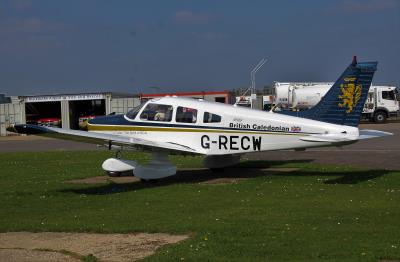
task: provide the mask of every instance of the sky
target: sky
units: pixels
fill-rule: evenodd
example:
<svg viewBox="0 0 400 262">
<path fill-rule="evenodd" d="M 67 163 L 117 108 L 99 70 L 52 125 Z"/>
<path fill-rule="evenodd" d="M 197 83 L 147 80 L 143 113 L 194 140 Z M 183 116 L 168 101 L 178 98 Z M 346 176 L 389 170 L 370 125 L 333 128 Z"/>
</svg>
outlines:
<svg viewBox="0 0 400 262">
<path fill-rule="evenodd" d="M 335 81 L 350 63 L 353 55 L 357 55 L 359 61 L 379 61 L 378 69 L 372 84 L 400 85 L 400 0 L 330 0 L 277 1 L 197 0 L 134 0 L 130 1 L 74 0 L 63 1 L 45 0 L 0 0 L 0 92 L 9 95 L 28 95 L 111 91 L 129 93 L 139 93 L 229 90 L 250 85 L 250 71 L 263 57 L 269 60 L 258 72 L 256 79 L 257 89 L 277 81 Z"/>
</svg>

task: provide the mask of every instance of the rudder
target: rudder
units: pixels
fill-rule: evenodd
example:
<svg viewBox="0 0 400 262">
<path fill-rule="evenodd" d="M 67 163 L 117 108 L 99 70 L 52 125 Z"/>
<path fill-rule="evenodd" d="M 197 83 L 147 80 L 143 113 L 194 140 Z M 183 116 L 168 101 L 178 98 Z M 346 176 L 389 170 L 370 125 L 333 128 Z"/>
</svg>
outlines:
<svg viewBox="0 0 400 262">
<path fill-rule="evenodd" d="M 377 68 L 377 62 L 369 62 L 357 63 L 356 57 L 354 57 L 352 62 L 317 105 L 310 109 L 298 112 L 286 111 L 278 112 L 283 114 L 295 116 L 325 122 L 342 125 L 354 126 L 358 126 L 371 83 L 374 73 Z"/>
</svg>

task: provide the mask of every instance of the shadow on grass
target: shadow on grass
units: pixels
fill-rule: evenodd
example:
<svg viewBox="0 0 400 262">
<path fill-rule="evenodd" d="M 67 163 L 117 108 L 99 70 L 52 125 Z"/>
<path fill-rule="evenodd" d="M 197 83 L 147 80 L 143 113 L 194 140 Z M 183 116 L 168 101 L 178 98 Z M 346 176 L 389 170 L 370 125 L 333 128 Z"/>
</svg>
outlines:
<svg viewBox="0 0 400 262">
<path fill-rule="evenodd" d="M 327 184 L 356 184 L 362 182 L 371 180 L 383 176 L 391 171 L 385 170 L 365 170 L 363 171 L 334 172 L 326 171 L 322 172 L 314 171 L 298 171 L 284 174 L 280 173 L 271 174 L 274 176 L 292 176 L 294 177 L 305 176 L 332 177 L 334 177 L 326 180 L 322 183 Z"/>
<path fill-rule="evenodd" d="M 385 170 L 375 170 L 353 171 L 346 172 L 340 171 L 315 171 L 297 170 L 291 171 L 279 170 L 279 165 L 298 163 L 308 163 L 313 160 L 297 160 L 293 161 L 251 161 L 245 162 L 233 167 L 227 168 L 222 172 L 213 172 L 208 169 L 198 169 L 178 170 L 177 174 L 173 176 L 157 180 L 158 181 L 144 183 L 139 181 L 123 184 L 112 183 L 103 185 L 95 185 L 88 187 L 76 189 L 65 189 L 60 191 L 66 193 L 72 192 L 77 194 L 100 195 L 117 193 L 155 187 L 159 187 L 174 184 L 192 184 L 205 182 L 216 179 L 237 180 L 252 178 L 263 176 L 268 177 L 310 177 L 314 176 L 331 178 L 322 182 L 325 184 L 355 184 L 380 177 L 390 172 Z M 272 171 L 267 169 L 273 167 Z"/>
</svg>

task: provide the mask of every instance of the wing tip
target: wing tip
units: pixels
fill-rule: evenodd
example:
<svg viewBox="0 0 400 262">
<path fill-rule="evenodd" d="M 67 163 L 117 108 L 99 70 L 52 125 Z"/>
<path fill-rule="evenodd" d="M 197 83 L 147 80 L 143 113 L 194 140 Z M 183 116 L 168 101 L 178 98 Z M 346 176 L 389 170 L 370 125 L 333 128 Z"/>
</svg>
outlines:
<svg viewBox="0 0 400 262">
<path fill-rule="evenodd" d="M 28 124 L 16 124 L 9 126 L 7 129 L 7 131 L 21 134 L 33 135 L 38 134 L 51 133 L 52 131 L 45 127 L 36 125 Z"/>
</svg>

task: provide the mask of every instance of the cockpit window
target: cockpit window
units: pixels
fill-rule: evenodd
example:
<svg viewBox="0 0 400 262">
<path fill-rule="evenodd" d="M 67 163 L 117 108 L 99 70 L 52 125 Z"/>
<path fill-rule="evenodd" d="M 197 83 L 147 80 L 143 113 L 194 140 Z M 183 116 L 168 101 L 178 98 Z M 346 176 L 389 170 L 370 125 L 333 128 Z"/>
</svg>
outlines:
<svg viewBox="0 0 400 262">
<path fill-rule="evenodd" d="M 135 119 L 140 110 L 141 110 L 146 103 L 144 103 L 146 102 L 142 103 L 131 110 L 129 111 L 128 112 L 126 115 L 129 119 Z"/>
<path fill-rule="evenodd" d="M 221 122 L 221 116 L 219 115 L 213 114 L 208 112 L 204 112 L 203 123 L 216 123 Z"/>
<path fill-rule="evenodd" d="M 172 120 L 172 117 L 173 107 L 170 105 L 157 104 L 149 103 L 145 108 L 141 114 L 140 119 L 144 120 L 168 122 Z"/>
<path fill-rule="evenodd" d="M 177 108 L 176 117 L 176 122 L 189 123 L 196 123 L 197 119 L 197 109 L 190 108 L 186 107 L 179 107 Z"/>
</svg>

